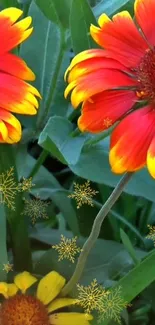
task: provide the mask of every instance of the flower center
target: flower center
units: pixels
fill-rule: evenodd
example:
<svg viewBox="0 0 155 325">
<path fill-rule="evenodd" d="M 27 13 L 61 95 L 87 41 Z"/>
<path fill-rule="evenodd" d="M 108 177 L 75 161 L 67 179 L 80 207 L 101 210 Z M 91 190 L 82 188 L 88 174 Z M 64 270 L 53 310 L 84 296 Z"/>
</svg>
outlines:
<svg viewBox="0 0 155 325">
<path fill-rule="evenodd" d="M 0 308 L 0 324 L 3 325 L 49 325 L 49 321 L 48 314 L 46 308 L 41 301 L 34 297 L 26 295 L 16 295 L 8 299 L 3 302 Z"/>
<path fill-rule="evenodd" d="M 142 98 L 143 99 L 150 99 L 154 101 L 155 99 L 155 47 L 152 49 L 147 49 L 145 54 L 140 63 L 138 68 L 137 69 L 137 73 L 139 85 L 139 89 L 137 93 L 138 97 Z"/>
</svg>

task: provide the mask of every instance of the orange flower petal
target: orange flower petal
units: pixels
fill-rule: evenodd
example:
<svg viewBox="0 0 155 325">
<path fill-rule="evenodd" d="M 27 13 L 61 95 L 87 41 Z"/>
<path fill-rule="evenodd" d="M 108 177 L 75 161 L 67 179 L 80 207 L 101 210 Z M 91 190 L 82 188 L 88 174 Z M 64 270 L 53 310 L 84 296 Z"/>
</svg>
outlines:
<svg viewBox="0 0 155 325">
<path fill-rule="evenodd" d="M 16 8 L 8 8 L 6 9 L 1 11 L 0 14 L 0 23 L 1 37 L 0 42 L 1 40 L 0 55 L 1 55 L 11 50 L 18 45 L 27 38 L 29 37 L 32 32 L 33 29 L 29 27 L 32 21 L 32 17 L 27 17 L 22 20 L 21 21 L 16 23 L 17 19 L 22 15 L 22 11 Z"/>
<path fill-rule="evenodd" d="M 73 90 L 71 96 L 71 101 L 74 108 L 77 108 L 80 103 L 90 98 L 94 95 L 103 91 L 104 90 L 111 89 L 119 87 L 125 87 L 134 86 L 138 84 L 135 80 L 128 76 L 124 73 L 120 71 L 109 69 L 99 69 L 96 71 L 94 71 L 75 80 L 70 83 L 67 87 L 65 91 L 65 97 L 67 97 L 70 91 Z"/>
<path fill-rule="evenodd" d="M 84 102 L 82 109 L 82 114 L 78 121 L 78 125 L 81 131 L 87 131 L 93 133 L 97 133 L 103 131 L 111 126 L 118 120 L 127 112 L 130 110 L 136 101 L 136 95 L 131 91 L 114 91 L 105 91 L 98 94 L 92 97 L 92 101 L 88 101 Z"/>
<path fill-rule="evenodd" d="M 17 118 L 9 112 L 1 108 L 0 109 L 0 142 L 3 143 L 15 143 L 19 141 L 20 141 L 21 135 L 21 125 Z"/>
<path fill-rule="evenodd" d="M 106 50 L 101 49 L 88 49 L 90 50 L 86 50 L 79 53 L 73 58 L 68 68 L 65 73 L 65 75 L 64 77 L 66 82 L 68 72 L 70 72 L 76 65 L 80 64 L 84 61 L 86 62 L 88 60 L 92 59 L 96 59 L 96 61 L 100 58 L 109 58 L 109 57 Z M 118 65 L 119 64 L 117 61 L 116 65 Z M 122 67 L 123 68 L 124 68 L 123 64 Z M 115 60 L 114 62 L 116 62 Z M 121 62 L 120 64 L 121 65 Z"/>
<path fill-rule="evenodd" d="M 16 77 L 10 75 L 5 73 L 0 73 L 0 107 L 2 107 L 2 108 L 16 113 L 33 115 L 37 113 L 36 109 L 38 108 L 38 102 L 35 96 L 41 97 L 37 89 Z"/>
<path fill-rule="evenodd" d="M 110 162 L 113 172 L 118 173 L 123 173 L 127 171 L 132 172 L 130 171 L 135 171 L 141 169 L 146 163 L 147 152 L 155 132 L 155 112 L 149 105 L 136 111 L 132 113 L 122 120 L 118 126 L 117 125 L 115 129 L 112 134 L 111 139 Z"/>
<path fill-rule="evenodd" d="M 107 15 L 103 14 L 99 19 L 99 24 L 101 28 L 91 25 L 90 32 L 93 38 L 98 44 L 106 49 L 109 56 L 114 59 L 118 60 L 128 67 L 133 67 L 137 65 L 144 54 L 144 51 L 149 47 L 138 31 L 130 15 L 127 11 L 124 11 L 119 13 L 114 16 L 112 22 Z"/>
<path fill-rule="evenodd" d="M 155 1 L 153 0 L 136 0 L 134 6 L 136 21 L 137 21 L 145 36 L 149 43 L 154 46 L 155 42 L 155 35 L 154 31 L 155 19 Z"/>
<path fill-rule="evenodd" d="M 155 178 L 155 136 L 154 136 L 149 147 L 147 154 L 147 166 L 150 173 L 153 178 Z"/>
<path fill-rule="evenodd" d="M 5 54 L 0 56 L 0 71 L 2 71 L 17 77 L 24 80 L 28 80 L 32 81 L 35 80 L 35 76 L 33 72 L 32 71 L 22 59 L 15 55 L 11 53 L 5 53 Z"/>
<path fill-rule="evenodd" d="M 107 58 L 103 56 L 104 57 L 99 57 L 88 59 L 79 63 L 74 66 L 70 72 L 68 77 L 68 81 L 69 83 L 75 80 L 80 77 L 85 75 L 93 71 L 105 68 L 108 69 L 115 69 L 125 71 L 127 72 L 127 68 L 126 68 L 119 62 L 113 59 L 109 58 Z M 103 51 L 102 51 L 103 53 L 105 52 Z"/>
</svg>

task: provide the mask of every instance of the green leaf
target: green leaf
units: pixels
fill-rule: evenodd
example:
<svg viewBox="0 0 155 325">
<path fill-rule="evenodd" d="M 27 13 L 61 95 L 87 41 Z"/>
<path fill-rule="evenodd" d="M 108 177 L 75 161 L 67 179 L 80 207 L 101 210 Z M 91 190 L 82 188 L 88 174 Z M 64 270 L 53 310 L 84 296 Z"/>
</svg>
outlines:
<svg viewBox="0 0 155 325">
<path fill-rule="evenodd" d="M 89 48 L 94 47 L 96 47 L 96 44 L 92 39 L 90 35 L 90 25 L 92 24 L 96 24 L 96 20 L 90 7 L 87 1 L 88 0 L 74 0 L 72 3 L 70 17 L 70 26 L 72 42 L 74 52 L 77 53 Z"/>
<path fill-rule="evenodd" d="M 155 280 L 155 250 L 153 250 L 153 252 L 137 265 L 134 269 L 129 272 L 126 276 L 119 280 L 117 286 L 121 286 L 122 288 L 122 293 L 123 297 L 126 302 L 130 302 L 137 296 Z"/>
<path fill-rule="evenodd" d="M 53 156 L 60 160 L 62 163 L 67 164 L 72 164 L 72 165 L 76 164 L 80 156 L 81 151 L 84 144 L 87 138 L 88 137 L 82 134 L 74 137 L 72 134 L 73 130 L 73 126 L 71 122 L 64 118 L 54 116 L 56 117 L 51 117 L 47 123 L 44 129 L 41 133 L 39 139 L 39 145 L 43 147 L 46 150 Z"/>
<path fill-rule="evenodd" d="M 137 257 L 136 252 L 129 238 L 126 233 L 125 233 L 123 229 L 120 229 L 120 235 L 123 243 L 126 249 L 133 260 L 135 264 L 139 263 L 139 259 Z"/>
<path fill-rule="evenodd" d="M 108 139 L 104 139 L 104 140 L 97 144 L 92 146 L 85 145 L 82 149 L 80 157 L 76 165 L 69 165 L 70 169 L 77 175 L 81 177 L 92 181 L 101 184 L 105 184 L 114 188 L 120 179 L 120 177 L 111 172 L 108 156 L 109 156 L 109 148 Z M 140 171 L 136 172 L 132 177 L 130 181 L 125 188 L 124 191 L 132 195 L 141 196 L 155 203 L 155 198 L 154 194 L 155 190 L 155 182 L 148 173 L 147 169 L 145 168 Z"/>
<path fill-rule="evenodd" d="M 63 0 L 63 2 L 62 4 L 62 0 L 36 0 L 36 2 L 39 7 L 46 16 L 48 19 L 57 24 L 61 25 L 65 28 L 68 28 L 69 26 L 69 16 L 72 0 Z"/>
<path fill-rule="evenodd" d="M 97 278 L 99 282 L 104 284 L 105 286 L 109 284 L 109 281 L 114 281 L 118 276 L 120 277 L 130 269 L 134 266 L 131 258 L 124 248 L 123 245 L 113 241 L 108 240 L 98 239 L 88 258 L 86 267 L 80 282 L 85 283 L 91 282 L 93 278 Z M 50 249 L 39 259 L 36 268 L 36 272 L 43 274 L 48 273 L 51 269 L 55 269 L 56 271 L 62 273 L 68 280 L 72 274 L 75 267 L 75 264 L 70 263 L 67 261 L 58 262 L 58 255 L 54 249 Z M 60 242 L 61 231 L 57 230 L 46 228 L 39 225 L 34 228 L 31 232 L 31 237 L 37 240 L 50 245 L 54 245 Z M 137 250 L 137 253 L 140 259 L 147 254 L 141 250 Z M 72 234 L 68 231 L 64 231 L 63 235 L 68 238 L 73 238 Z M 80 238 L 77 243 L 81 248 L 85 240 L 84 238 Z"/>
<path fill-rule="evenodd" d="M 106 13 L 107 15 L 111 15 L 117 11 L 123 6 L 127 4 L 130 0 L 103 0 L 97 4 L 93 9 L 93 11 L 96 17 L 99 17 L 102 13 Z"/>
<path fill-rule="evenodd" d="M 43 97 L 40 105 L 39 112 L 37 117 L 38 121 L 38 127 L 42 124 L 45 116 L 50 109 L 51 103 L 53 97 L 58 76 L 61 65 L 63 59 L 64 47 L 64 41 L 63 34 L 58 25 L 55 24 L 48 20 L 40 10 L 34 2 L 32 2 L 29 10 L 29 14 L 33 19 L 33 23 L 35 27 L 32 35 L 21 47 L 20 55 L 25 59 L 27 63 L 33 70 L 37 76 L 36 80 L 34 84 L 40 92 Z M 36 120 L 36 117 L 32 118 L 28 118 L 28 122 L 34 124 Z M 27 120 L 24 116 L 22 120 L 27 127 Z"/>
<path fill-rule="evenodd" d="M 18 7 L 18 3 L 17 0 L 0 0 L 0 4 L 2 4 L 5 8 L 10 7 Z"/>
<path fill-rule="evenodd" d="M 6 218 L 4 206 L 1 203 L 0 208 L 0 241 L 1 245 L 0 252 L 0 281 L 6 281 L 7 277 L 7 273 L 3 269 L 4 266 L 3 265 L 8 263 L 7 251 L 6 242 Z"/>
</svg>

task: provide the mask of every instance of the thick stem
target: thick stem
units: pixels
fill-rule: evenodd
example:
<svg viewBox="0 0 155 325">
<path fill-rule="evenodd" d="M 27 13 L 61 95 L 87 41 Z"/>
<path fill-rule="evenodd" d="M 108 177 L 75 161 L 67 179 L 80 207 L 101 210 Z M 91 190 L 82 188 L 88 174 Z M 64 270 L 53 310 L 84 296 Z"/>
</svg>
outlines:
<svg viewBox="0 0 155 325">
<path fill-rule="evenodd" d="M 32 178 L 37 174 L 37 173 L 39 169 L 46 159 L 48 155 L 48 152 L 45 150 L 43 150 L 40 155 L 38 159 L 37 159 L 35 164 L 31 171 L 30 172 L 30 173 L 27 178 L 33 177 Z"/>
<path fill-rule="evenodd" d="M 104 220 L 110 210 L 117 200 L 121 194 L 125 186 L 128 182 L 130 179 L 132 175 L 132 173 L 126 173 L 122 178 L 113 191 L 108 199 L 102 207 L 96 217 L 94 221 L 94 222 L 90 235 L 86 241 L 82 249 L 82 251 L 80 255 L 73 275 L 69 281 L 63 289 L 61 293 L 62 296 L 66 296 L 72 289 L 76 283 L 78 283 L 79 280 L 82 274 L 85 267 L 86 261 L 87 263 L 87 258 L 97 239 L 100 233 L 101 227 Z"/>
<path fill-rule="evenodd" d="M 31 271 L 32 269 L 32 265 L 30 245 L 27 226 L 25 222 L 24 216 L 22 215 L 23 205 L 22 197 L 22 193 L 17 193 L 14 204 L 15 204 L 15 211 L 8 208 L 5 204 L 5 211 L 10 231 L 10 236 L 12 243 L 12 248 L 14 260 L 14 266 L 15 270 L 20 271 L 26 270 Z M 17 184 L 18 182 L 18 178 L 15 161 L 15 156 L 14 149 L 13 145 L 1 144 L 0 149 L 0 174 L 5 173 L 12 167 L 14 168 L 14 179 Z M 10 190 L 8 182 L 8 188 L 5 188 L 8 194 Z"/>
</svg>

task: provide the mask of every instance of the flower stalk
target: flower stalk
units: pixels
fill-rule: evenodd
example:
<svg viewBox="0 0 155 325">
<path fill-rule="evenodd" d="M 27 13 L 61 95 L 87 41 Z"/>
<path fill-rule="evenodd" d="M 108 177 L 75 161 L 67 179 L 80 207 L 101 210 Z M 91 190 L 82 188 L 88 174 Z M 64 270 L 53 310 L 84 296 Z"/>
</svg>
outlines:
<svg viewBox="0 0 155 325">
<path fill-rule="evenodd" d="M 28 235 L 28 230 L 24 218 L 22 214 L 23 206 L 22 193 L 20 192 L 16 194 L 14 202 L 15 210 L 12 209 L 5 205 L 4 205 L 6 217 L 8 222 L 10 232 L 10 236 L 12 244 L 11 245 L 13 254 L 14 262 L 14 266 L 15 270 L 20 271 L 26 270 L 31 271 L 32 269 L 32 263 L 31 256 L 30 243 Z M 12 167 L 14 168 L 14 179 L 18 184 L 18 176 L 16 168 L 14 150 L 13 145 L 1 144 L 0 151 L 0 174 L 4 173 Z"/>
<path fill-rule="evenodd" d="M 87 260 L 88 257 L 100 233 L 101 227 L 104 220 L 107 215 L 111 209 L 112 207 L 120 196 L 123 191 L 124 188 L 130 179 L 133 173 L 126 173 L 121 179 L 113 191 L 108 199 L 102 207 L 98 213 L 94 221 L 94 223 L 90 234 L 88 238 L 83 246 L 80 256 L 79 256 L 77 264 L 74 272 L 71 278 L 64 288 L 63 289 L 61 293 L 62 296 L 66 296 L 72 289 L 76 283 L 78 283 L 79 280 L 82 274 L 86 264 Z"/>
</svg>

